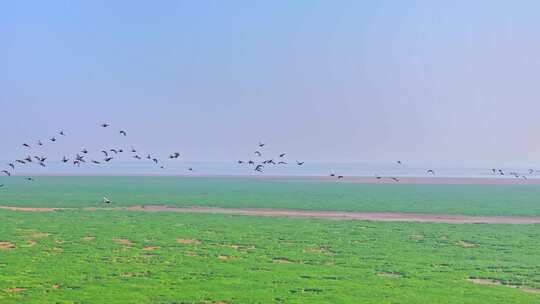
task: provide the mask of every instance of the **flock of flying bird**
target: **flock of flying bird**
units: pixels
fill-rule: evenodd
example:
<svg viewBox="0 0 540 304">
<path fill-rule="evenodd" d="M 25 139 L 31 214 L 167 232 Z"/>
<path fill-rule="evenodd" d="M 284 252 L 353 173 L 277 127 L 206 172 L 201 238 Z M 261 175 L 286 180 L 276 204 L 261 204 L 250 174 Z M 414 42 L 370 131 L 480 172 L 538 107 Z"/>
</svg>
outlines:
<svg viewBox="0 0 540 304">
<path fill-rule="evenodd" d="M 124 148 L 112 148 L 100 150 L 100 153 L 103 154 L 103 158 L 99 160 L 88 158 L 89 151 L 83 147 L 76 155 L 71 158 L 64 156 L 60 161 L 65 164 L 71 164 L 79 167 L 83 164 L 90 163 L 98 165 L 108 163 L 115 159 L 117 155 L 125 152 Z M 276 160 L 272 158 L 263 160 L 263 151 L 266 144 L 262 142 L 258 144 L 258 150 L 252 153 L 257 156 L 257 161 L 249 160 L 238 160 L 237 164 L 252 166 L 254 171 L 262 173 L 267 166 L 274 166 L 287 165 L 286 153 L 278 154 Z M 7 164 L 8 168 L 0 172 L 7 176 L 11 176 L 17 166 L 24 165 L 36 164 L 43 167 L 47 166 L 46 162 L 49 157 L 36 155 L 34 156 L 29 155 L 16 160 Z M 134 159 L 141 160 L 145 159 L 162 169 L 166 168 L 161 163 L 159 159 L 149 154 L 143 157 L 140 156 L 135 148 L 131 147 L 129 151 Z M 527 180 L 527 176 L 514 171 L 506 173 L 501 169 L 491 169 L 492 174 L 504 176 L 506 175 Z M 50 138 L 49 142 L 54 143 L 59 139 L 55 136 L 63 137 L 67 134 L 63 131 L 59 131 L 57 135 Z M 174 152 L 167 157 L 170 159 L 180 159 L 180 153 Z M 340 180 L 346 177 L 331 172 L 330 177 L 336 178 Z M 32 146 L 26 142 L 22 146 L 32 152 Z M 435 176 L 435 171 L 432 169 L 428 169 L 425 174 Z M 127 132 L 123 130 L 119 130 L 119 136 L 127 137 Z M 108 122 L 100 125 L 101 128 L 108 128 L 111 126 Z M 401 180 L 397 177 L 387 177 L 397 183 Z M 295 163 L 298 166 L 303 166 L 305 162 L 296 160 Z M 41 140 L 37 140 L 37 146 L 43 146 L 44 144 Z M 26 181 L 36 181 L 31 177 L 26 177 Z M 404 163 L 399 160 L 396 162 L 399 167 Z M 529 168 L 528 173 L 532 174 L 536 171 Z M 376 180 L 381 180 L 383 177 L 375 175 Z M 188 168 L 188 171 L 193 171 L 193 168 Z M 4 187 L 4 184 L 0 184 L 0 188 Z"/>
<path fill-rule="evenodd" d="M 277 163 L 273 158 L 255 162 L 257 161 L 250 160 L 248 161 L 240 160 L 236 163 L 240 164 L 244 164 L 253 166 L 255 171 L 262 173 L 265 167 L 271 165 L 287 165 L 288 163 L 286 160 L 286 153 L 282 153 L 278 155 L 278 159 Z M 253 153 L 260 159 L 263 155 L 262 151 L 266 144 L 264 143 L 259 143 L 258 145 L 259 149 Z M 302 162 L 297 160 L 296 163 L 297 166 L 301 166 L 305 164 L 302 160 Z"/>
<path fill-rule="evenodd" d="M 124 153 L 126 149 L 120 148 L 103 149 L 98 153 L 103 154 L 103 159 L 88 158 L 89 152 L 85 147 L 80 152 L 70 158 L 63 156 L 61 162 L 65 164 L 70 164 L 79 167 L 83 164 L 89 163 L 98 165 L 108 163 L 115 159 L 120 154 Z M 7 164 L 8 169 L 0 171 L 5 175 L 10 177 L 16 169 L 16 166 L 27 166 L 32 164 L 36 164 L 42 167 L 47 167 L 48 156 L 28 155 L 27 156 L 13 161 Z M 160 168 L 165 169 L 158 158 L 155 157 L 148 153 L 144 158 L 145 159 L 150 161 Z M 64 131 L 59 131 L 58 134 L 49 139 L 50 143 L 55 143 L 61 137 L 67 136 Z M 143 160 L 143 159 L 132 146 L 129 151 L 134 159 Z M 180 159 L 180 153 L 175 152 L 168 156 L 169 159 Z M 32 145 L 23 142 L 22 146 L 27 149 L 30 154 L 33 149 Z M 119 130 L 119 135 L 125 137 L 127 136 L 127 132 L 123 130 Z M 99 126 L 102 128 L 108 128 L 112 125 L 108 123 L 104 123 Z M 45 145 L 42 141 L 38 139 L 36 145 L 40 147 Z M 35 181 L 35 179 L 31 177 L 26 177 L 26 181 Z M 188 168 L 188 171 L 193 171 L 193 168 Z M 4 184 L 0 184 L 0 188 L 5 186 Z"/>
</svg>

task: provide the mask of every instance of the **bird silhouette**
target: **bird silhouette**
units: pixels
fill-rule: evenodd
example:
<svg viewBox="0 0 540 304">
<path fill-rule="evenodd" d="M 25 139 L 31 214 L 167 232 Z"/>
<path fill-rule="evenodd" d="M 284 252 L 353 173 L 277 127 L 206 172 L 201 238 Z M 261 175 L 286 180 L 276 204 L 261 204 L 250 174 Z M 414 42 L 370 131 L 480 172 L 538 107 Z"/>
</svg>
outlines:
<svg viewBox="0 0 540 304">
<path fill-rule="evenodd" d="M 258 146 L 262 148 L 263 146 L 264 148 L 265 144 L 261 142 L 260 142 Z"/>
<path fill-rule="evenodd" d="M 2 174 L 3 173 L 8 176 L 11 176 L 11 173 L 6 170 L 2 170 Z"/>
<path fill-rule="evenodd" d="M 132 153 L 136 153 L 137 152 L 135 148 L 131 147 L 131 151 Z"/>
<path fill-rule="evenodd" d="M 109 151 L 114 152 L 116 155 L 118 152 L 118 150 L 114 149 L 109 149 Z"/>
<path fill-rule="evenodd" d="M 430 174 L 435 175 L 435 174 L 434 170 L 430 169 L 426 171 L 426 174 Z"/>
<path fill-rule="evenodd" d="M 151 160 L 156 164 L 158 164 L 158 159 L 154 158 Z"/>
<path fill-rule="evenodd" d="M 281 158 L 285 156 L 287 154 L 283 153 L 278 156 Z"/>
<path fill-rule="evenodd" d="M 344 177 L 343 175 L 340 175 L 336 178 L 341 179 L 345 178 Z"/>
<path fill-rule="evenodd" d="M 336 176 L 333 172 L 332 174 L 331 172 L 330 177 L 335 177 Z"/>
<path fill-rule="evenodd" d="M 108 157 L 104 159 L 105 162 L 109 162 L 115 158 L 112 157 Z"/>
<path fill-rule="evenodd" d="M 402 161 L 398 160 L 397 163 L 398 165 L 402 165 Z"/>
<path fill-rule="evenodd" d="M 305 162 L 296 161 L 296 162 L 298 166 L 302 166 Z"/>
<path fill-rule="evenodd" d="M 23 164 L 26 164 L 26 161 L 17 159 L 16 162 Z"/>
<path fill-rule="evenodd" d="M 245 162 L 241 160 L 240 161 L 239 159 L 238 164 L 243 164 Z"/>
<path fill-rule="evenodd" d="M 250 160 L 248 162 L 249 165 L 253 165 L 256 163 L 254 161 Z"/>
<path fill-rule="evenodd" d="M 84 156 L 82 156 L 78 154 L 76 154 L 76 158 L 75 159 L 80 162 L 84 162 L 83 163 L 87 161 L 84 160 Z"/>
<path fill-rule="evenodd" d="M 127 136 L 127 133 L 125 131 L 121 130 L 120 129 L 119 133 L 124 136 Z"/>
<path fill-rule="evenodd" d="M 283 165 L 287 164 L 287 162 L 281 161 L 277 163 L 279 164 L 277 165 Z"/>
<path fill-rule="evenodd" d="M 140 156 L 136 155 L 134 155 L 133 158 L 141 160 L 140 159 L 142 158 Z"/>
<path fill-rule="evenodd" d="M 60 130 L 58 134 L 62 136 L 65 136 L 65 134 L 63 130 L 61 130 L 61 132 Z"/>
<path fill-rule="evenodd" d="M 34 182 L 32 181 L 35 181 L 35 179 L 31 177 L 28 177 L 24 179 L 26 179 L 26 180 Z"/>
<path fill-rule="evenodd" d="M 105 157 L 108 157 L 109 155 L 107 151 L 103 150 L 101 152 L 105 154 Z"/>
<path fill-rule="evenodd" d="M 30 163 L 32 162 L 32 158 L 29 156 L 28 156 L 25 158 L 23 159 L 27 162 L 31 162 Z"/>
<path fill-rule="evenodd" d="M 15 169 L 15 165 L 13 163 L 9 163 L 8 166 L 10 166 L 12 169 L 13 171 Z"/>
<path fill-rule="evenodd" d="M 259 166 L 258 164 L 254 170 L 259 172 L 263 172 L 263 170 L 264 166 L 259 164 Z"/>
<path fill-rule="evenodd" d="M 106 128 L 110 126 L 111 125 L 107 123 L 103 123 L 102 125 L 101 123 L 101 127 Z"/>
<path fill-rule="evenodd" d="M 255 151 L 254 154 L 257 154 L 259 157 L 263 155 L 262 154 L 260 151 Z"/>
<path fill-rule="evenodd" d="M 56 140 L 55 136 L 54 138 L 53 136 L 50 140 L 50 141 L 55 142 Z"/>
<path fill-rule="evenodd" d="M 43 167 L 46 167 L 45 163 L 41 162 L 39 162 L 39 165 Z"/>
<path fill-rule="evenodd" d="M 40 146 L 41 146 L 44 144 L 40 141 L 39 140 L 37 144 Z"/>
<path fill-rule="evenodd" d="M 100 164 L 100 162 L 95 160 L 91 160 L 92 163 L 96 164 Z"/>
<path fill-rule="evenodd" d="M 375 175 L 375 178 L 379 180 L 383 178 L 378 175 Z"/>
<path fill-rule="evenodd" d="M 63 164 L 64 163 L 66 163 L 70 160 L 64 156 L 62 159 Z"/>
<path fill-rule="evenodd" d="M 106 204 L 110 204 L 113 202 L 111 200 L 106 197 L 103 197 L 103 202 Z"/>
<path fill-rule="evenodd" d="M 84 149 L 80 151 L 84 154 L 88 154 L 88 150 L 86 149 Z"/>
<path fill-rule="evenodd" d="M 193 168 L 188 168 L 188 171 L 193 171 Z"/>
<path fill-rule="evenodd" d="M 390 178 L 396 182 L 399 182 L 400 181 L 399 178 L 396 177 L 392 177 Z"/>
<path fill-rule="evenodd" d="M 30 145 L 29 145 L 25 143 L 23 143 L 23 146 L 29 148 L 31 148 Z"/>
</svg>

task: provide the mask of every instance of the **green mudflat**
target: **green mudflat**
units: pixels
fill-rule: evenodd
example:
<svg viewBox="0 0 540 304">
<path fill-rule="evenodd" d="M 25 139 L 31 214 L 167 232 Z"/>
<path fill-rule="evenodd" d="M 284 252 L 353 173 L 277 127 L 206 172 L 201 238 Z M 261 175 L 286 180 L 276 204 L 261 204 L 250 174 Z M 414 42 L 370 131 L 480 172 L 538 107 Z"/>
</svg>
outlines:
<svg viewBox="0 0 540 304">
<path fill-rule="evenodd" d="M 371 184 L 349 183 L 294 179 L 235 178 L 215 177 L 37 177 L 35 182 L 28 182 L 21 177 L 1 178 L 0 181 L 7 185 L 0 190 L 0 205 L 34 207 L 70 207 L 101 206 L 103 195 L 111 198 L 116 206 L 123 206 L 153 204 L 162 204 L 174 206 L 204 206 L 236 208 L 280 208 L 369 212 L 402 212 L 477 215 L 540 215 L 540 185 L 450 185 L 416 184 Z"/>
<path fill-rule="evenodd" d="M 195 303 L 507 303 L 540 303 L 540 225 L 447 224 L 439 223 L 348 221 L 325 219 L 246 216 L 227 214 L 203 214 L 168 212 L 148 212 L 133 208 L 122 210 L 122 206 L 161 204 L 180 207 L 193 205 L 232 208 L 276 208 L 370 212 L 405 212 L 480 215 L 539 215 L 540 188 L 535 185 L 472 185 L 362 184 L 317 181 L 243 178 L 179 177 L 37 177 L 33 184 L 19 177 L 0 179 L 6 186 L 0 191 L 0 206 L 75 208 L 48 212 L 32 212 L 0 210 L 0 303 L 137 303 L 160 304 Z M 107 210 L 102 201 L 103 195 L 112 198 L 114 207 Z"/>
</svg>

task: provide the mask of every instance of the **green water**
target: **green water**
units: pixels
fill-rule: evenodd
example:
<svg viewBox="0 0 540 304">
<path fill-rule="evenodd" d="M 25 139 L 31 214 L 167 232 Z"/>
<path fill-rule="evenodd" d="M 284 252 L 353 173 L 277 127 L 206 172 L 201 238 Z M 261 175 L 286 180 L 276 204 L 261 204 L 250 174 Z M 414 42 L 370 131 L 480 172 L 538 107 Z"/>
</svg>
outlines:
<svg viewBox="0 0 540 304">
<path fill-rule="evenodd" d="M 1 178 L 0 183 L 5 183 L 5 187 L 0 188 L 0 205 L 47 207 L 67 207 L 98 206 L 102 205 L 102 196 L 108 196 L 118 207 L 139 204 L 165 204 L 179 206 L 199 205 L 203 206 L 291 208 L 314 210 L 375 211 L 438 213 L 480 215 L 540 215 L 540 186 L 528 185 L 416 185 L 394 184 L 361 184 L 315 181 L 217 177 L 96 177 L 37 177 L 35 182 L 29 182 L 20 177 Z"/>
</svg>

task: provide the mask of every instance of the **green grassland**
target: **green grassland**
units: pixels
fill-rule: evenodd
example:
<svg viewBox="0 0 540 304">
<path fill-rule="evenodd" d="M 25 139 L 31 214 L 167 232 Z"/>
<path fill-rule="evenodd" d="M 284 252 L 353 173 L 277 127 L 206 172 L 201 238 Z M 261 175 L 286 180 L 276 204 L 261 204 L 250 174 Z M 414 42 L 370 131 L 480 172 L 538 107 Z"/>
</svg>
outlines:
<svg viewBox="0 0 540 304">
<path fill-rule="evenodd" d="M 66 211 L 50 213 L 35 213 L 0 211 L 0 240 L 13 243 L 13 248 L 0 250 L 0 303 L 294 303 L 540 303 L 540 295 L 505 286 L 488 286 L 470 283 L 467 278 L 493 278 L 505 283 L 540 288 L 540 228 L 534 225 L 460 225 L 413 223 L 389 223 L 193 214 L 153 213 L 118 211 Z"/>
<path fill-rule="evenodd" d="M 0 303 L 149 303 L 156 304 L 223 303 L 540 303 L 540 225 L 458 225 L 427 223 L 400 223 L 257 217 L 207 214 L 155 213 L 113 210 L 84 211 L 75 209 L 55 212 L 36 213 L 0 210 Z M 380 211 L 505 215 L 540 215 L 540 186 L 444 185 L 367 185 L 346 183 L 245 178 L 119 177 L 37 177 L 35 182 L 28 182 L 19 177 L 0 179 L 6 186 L 0 189 L 0 205 L 35 207 L 68 207 L 103 206 L 102 196 L 109 196 L 117 206 L 144 204 L 163 204 L 180 206 L 265 207 L 323 210 Z M 483 285 L 470 282 L 470 278 L 495 280 L 501 285 Z"/>
<path fill-rule="evenodd" d="M 227 207 L 258 207 L 291 208 L 317 210 L 413 212 L 479 215 L 540 215 L 540 186 L 536 185 L 417 185 L 395 184 L 360 184 L 336 182 L 268 179 L 260 178 L 175 177 L 36 177 L 36 182 L 29 182 L 20 177 L 2 177 L 0 182 L 7 185 L 0 189 L 0 205 L 46 207 L 74 207 L 102 205 L 102 196 L 109 196 L 117 206 L 141 204 L 165 204 L 179 206 L 197 205 Z"/>
</svg>

